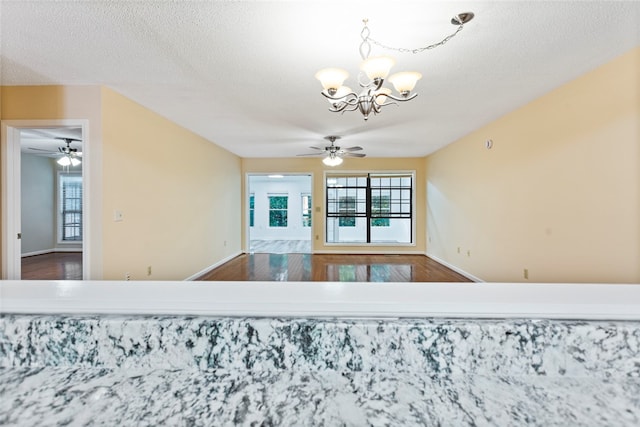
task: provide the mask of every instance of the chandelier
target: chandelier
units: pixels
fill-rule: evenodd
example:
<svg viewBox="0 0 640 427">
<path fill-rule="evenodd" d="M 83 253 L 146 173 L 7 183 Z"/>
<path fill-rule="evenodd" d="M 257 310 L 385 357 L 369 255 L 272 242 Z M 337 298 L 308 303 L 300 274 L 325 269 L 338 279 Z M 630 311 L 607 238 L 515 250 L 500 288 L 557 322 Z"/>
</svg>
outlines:
<svg viewBox="0 0 640 427">
<path fill-rule="evenodd" d="M 414 99 L 418 93 L 411 93 L 417 82 L 423 76 L 418 72 L 399 72 L 392 75 L 388 78 L 400 96 L 392 94 L 392 90 L 382 86 L 395 63 L 393 58 L 386 56 L 369 57 L 372 43 L 382 48 L 402 52 L 417 53 L 443 45 L 460 32 L 463 28 L 464 24 L 472 20 L 474 15 L 471 11 L 455 15 L 450 22 L 457 27 L 456 31 L 437 43 L 417 49 L 396 48 L 383 45 L 371 38 L 367 19 L 363 19 L 364 26 L 360 34 L 362 41 L 358 49 L 363 61 L 360 66 L 361 71 L 358 75 L 357 82 L 362 89 L 359 94 L 343 84 L 349 75 L 347 71 L 339 68 L 326 68 L 317 72 L 315 76 L 321 83 L 324 90 L 320 93 L 326 97 L 331 105 L 329 110 L 333 112 L 340 112 L 360 110 L 366 121 L 371 113 L 376 114 L 380 113 L 382 107 Z"/>
</svg>

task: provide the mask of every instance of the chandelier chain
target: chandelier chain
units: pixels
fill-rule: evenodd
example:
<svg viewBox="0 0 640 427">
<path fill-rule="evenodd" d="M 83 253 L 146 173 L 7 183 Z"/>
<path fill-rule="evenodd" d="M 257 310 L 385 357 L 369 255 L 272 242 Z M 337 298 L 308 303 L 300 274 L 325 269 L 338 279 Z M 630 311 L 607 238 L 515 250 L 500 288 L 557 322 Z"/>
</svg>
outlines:
<svg viewBox="0 0 640 427">
<path fill-rule="evenodd" d="M 380 47 L 385 49 L 397 51 L 403 53 L 411 53 L 416 54 L 422 52 L 426 50 L 430 50 L 443 45 L 457 35 L 463 28 L 463 24 L 459 24 L 455 32 L 447 36 L 439 42 L 424 47 L 412 49 L 404 48 L 400 48 L 388 46 L 383 44 L 368 36 L 368 30 L 366 40 Z"/>
</svg>

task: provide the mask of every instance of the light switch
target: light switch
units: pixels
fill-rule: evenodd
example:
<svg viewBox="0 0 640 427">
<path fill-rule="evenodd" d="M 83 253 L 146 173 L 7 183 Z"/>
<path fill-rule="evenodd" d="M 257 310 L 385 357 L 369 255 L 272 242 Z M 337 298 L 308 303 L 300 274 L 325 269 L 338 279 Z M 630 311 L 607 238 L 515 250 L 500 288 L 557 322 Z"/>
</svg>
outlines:
<svg viewBox="0 0 640 427">
<path fill-rule="evenodd" d="M 118 210 L 115 210 L 114 213 L 114 220 L 115 222 L 119 222 L 123 221 L 124 217 L 123 212 Z"/>
</svg>

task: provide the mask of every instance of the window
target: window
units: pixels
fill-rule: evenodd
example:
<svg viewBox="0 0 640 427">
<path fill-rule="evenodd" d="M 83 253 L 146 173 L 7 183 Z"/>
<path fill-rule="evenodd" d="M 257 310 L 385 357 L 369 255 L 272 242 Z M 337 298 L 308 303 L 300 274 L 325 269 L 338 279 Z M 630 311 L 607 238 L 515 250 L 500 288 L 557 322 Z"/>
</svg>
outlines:
<svg viewBox="0 0 640 427">
<path fill-rule="evenodd" d="M 281 196 L 269 195 L 269 227 L 288 227 L 288 196 Z"/>
<path fill-rule="evenodd" d="M 312 207 L 311 196 L 310 194 L 302 194 L 302 227 L 310 227 L 312 223 L 311 216 L 311 212 Z"/>
<path fill-rule="evenodd" d="M 82 242 L 82 178 L 80 174 L 62 173 L 59 176 L 59 193 L 60 221 L 60 240 L 64 242 Z"/>
<path fill-rule="evenodd" d="M 249 226 L 252 227 L 254 226 L 255 203 L 255 195 L 251 194 L 249 198 Z"/>
<path fill-rule="evenodd" d="M 379 174 L 368 174 L 343 176 L 335 175 L 327 175 L 326 184 L 326 217 L 327 243 L 379 243 L 400 244 L 413 243 L 413 173 Z"/>
</svg>

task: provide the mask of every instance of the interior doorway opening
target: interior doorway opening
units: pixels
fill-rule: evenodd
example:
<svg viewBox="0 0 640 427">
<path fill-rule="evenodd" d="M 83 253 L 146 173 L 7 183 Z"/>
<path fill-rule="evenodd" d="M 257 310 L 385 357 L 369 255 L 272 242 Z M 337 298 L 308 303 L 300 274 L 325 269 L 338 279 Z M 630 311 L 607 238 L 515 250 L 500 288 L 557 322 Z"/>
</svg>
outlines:
<svg viewBox="0 0 640 427">
<path fill-rule="evenodd" d="M 88 263 L 88 190 L 88 169 L 87 120 L 82 120 L 5 121 L 2 125 L 3 189 L 2 278 L 12 280 L 28 279 L 33 280 L 80 280 L 89 278 Z"/>
<path fill-rule="evenodd" d="M 312 174 L 249 174 L 248 179 L 248 198 L 247 203 L 248 243 L 249 253 L 312 253 Z"/>
</svg>

